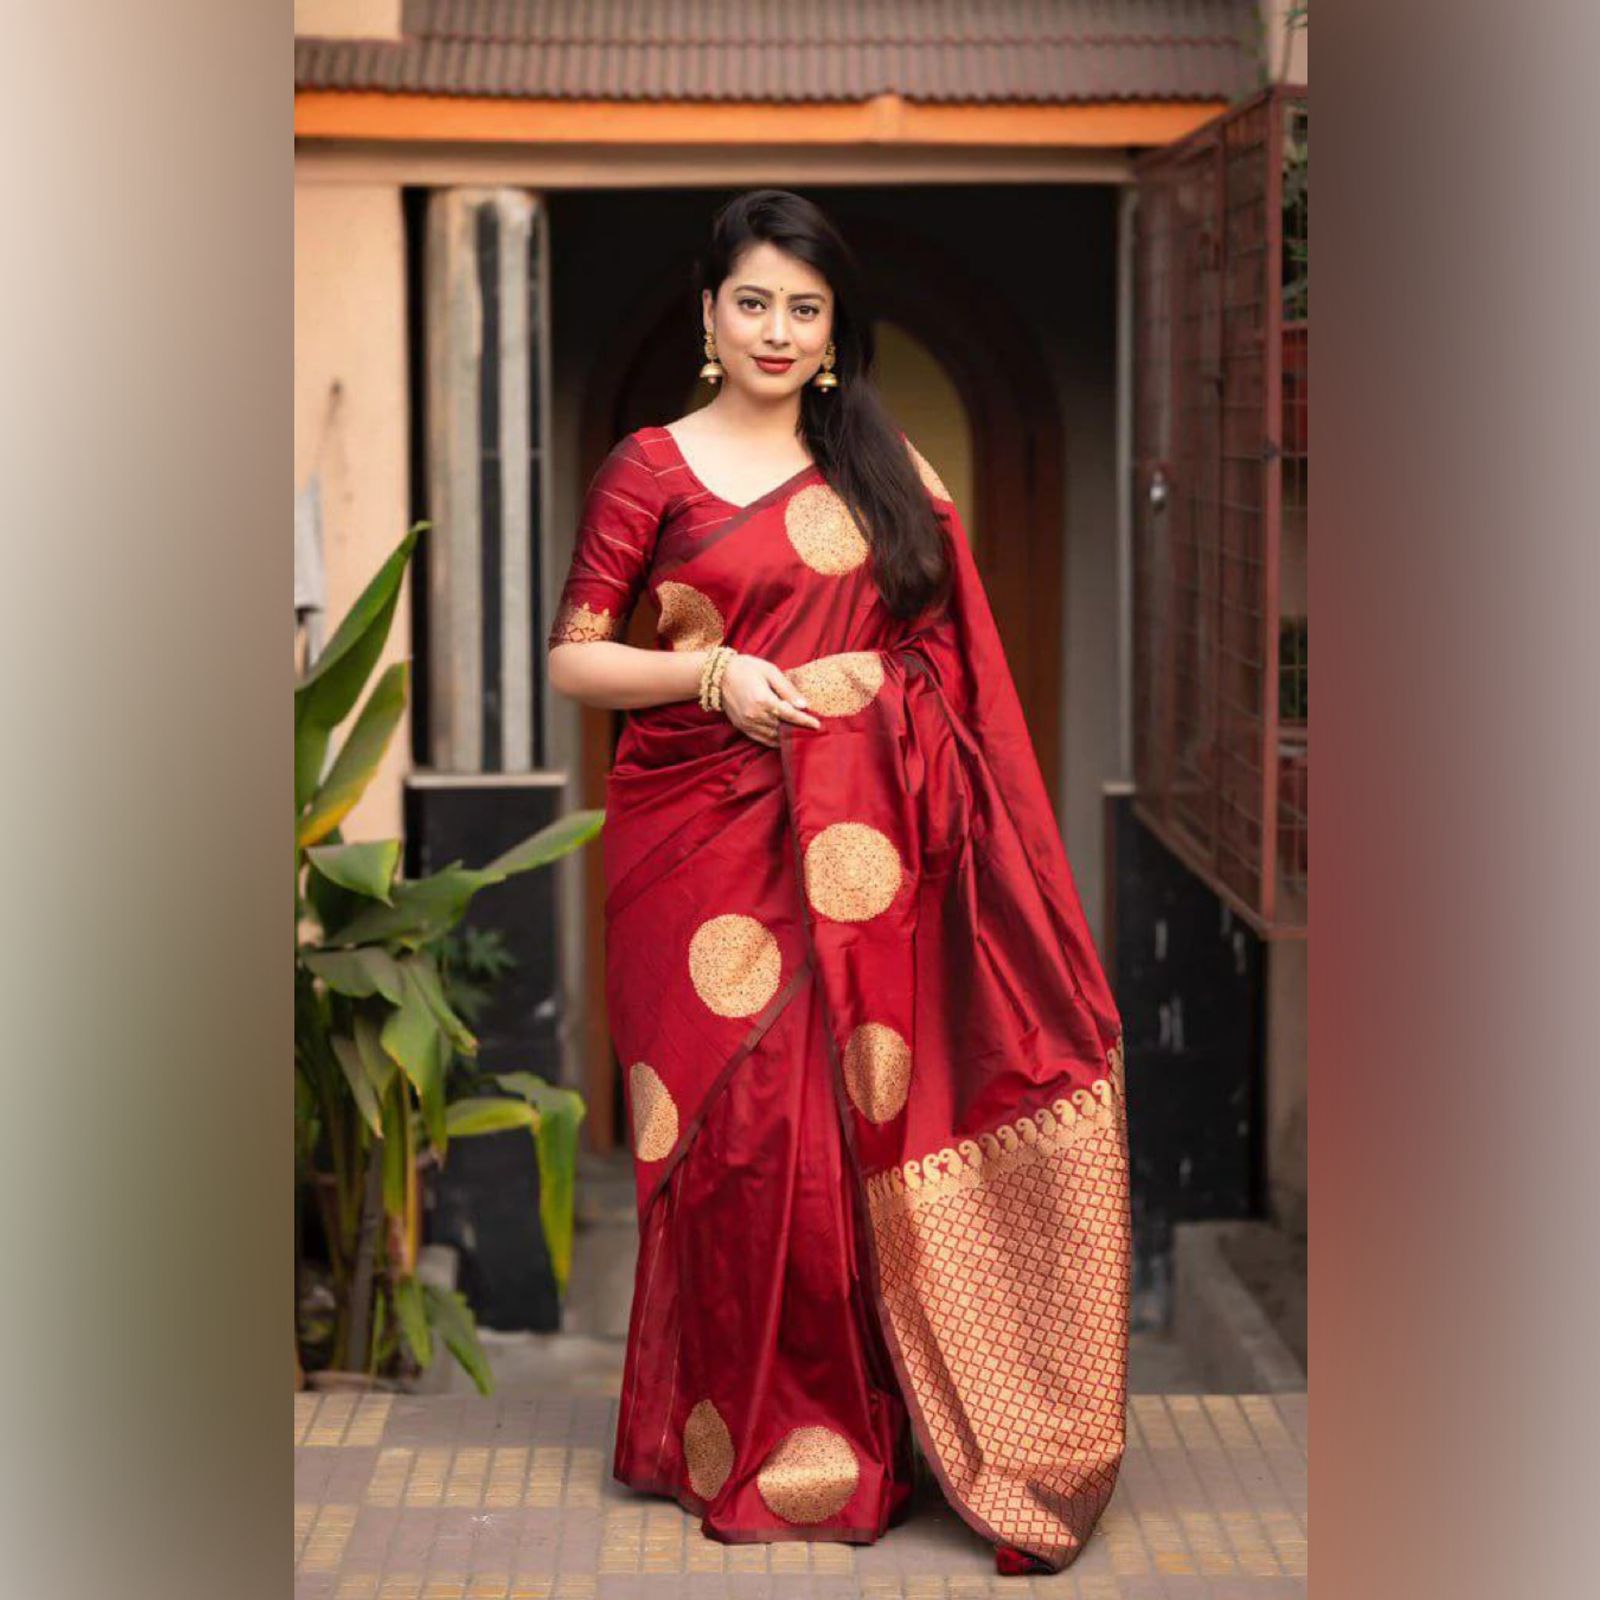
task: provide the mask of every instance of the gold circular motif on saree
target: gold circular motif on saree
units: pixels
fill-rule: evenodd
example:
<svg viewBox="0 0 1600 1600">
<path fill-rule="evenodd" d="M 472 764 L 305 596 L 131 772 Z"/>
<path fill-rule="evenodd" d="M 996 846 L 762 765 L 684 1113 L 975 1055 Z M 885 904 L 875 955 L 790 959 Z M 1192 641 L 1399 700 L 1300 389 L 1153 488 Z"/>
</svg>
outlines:
<svg viewBox="0 0 1600 1600">
<path fill-rule="evenodd" d="M 708 648 L 722 641 L 725 633 L 725 623 L 718 609 L 706 594 L 690 585 L 666 579 L 657 586 L 656 596 L 660 611 L 658 632 L 676 650 Z"/>
<path fill-rule="evenodd" d="M 781 977 L 782 958 L 775 936 L 755 918 L 744 914 L 731 913 L 714 916 L 701 924 L 691 938 L 688 957 L 691 980 L 697 993 L 710 1010 L 723 1017 L 746 1017 L 758 1012 L 775 994 Z"/>
<path fill-rule="evenodd" d="M 757 1489 L 769 1509 L 789 1523 L 806 1524 L 821 1522 L 839 1512 L 855 1492 L 859 1478 L 859 1465 L 854 1449 L 843 1435 L 823 1425 L 807 1425 L 792 1430 L 770 1454 L 757 1475 Z"/>
<path fill-rule="evenodd" d="M 868 824 L 847 821 L 828 825 L 813 837 L 804 852 L 805 893 L 814 910 L 836 921 L 864 921 L 881 913 L 893 902 L 902 881 L 902 863 L 894 845 L 885 834 Z"/>
<path fill-rule="evenodd" d="M 936 497 L 947 501 L 951 501 L 951 495 L 930 464 L 907 439 L 907 446 L 919 477 L 926 488 Z"/>
<path fill-rule="evenodd" d="M 807 709 L 821 716 L 847 716 L 863 710 L 878 692 L 884 681 L 883 659 L 878 651 L 867 650 L 832 654 L 816 658 L 792 669 L 787 675 L 808 699 Z"/>
<path fill-rule="evenodd" d="M 702 1399 L 690 1411 L 682 1430 L 682 1443 L 691 1487 L 696 1495 L 709 1502 L 720 1492 L 733 1466 L 734 1446 L 726 1423 L 710 1399 Z"/>
<path fill-rule="evenodd" d="M 789 540 L 802 561 L 814 570 L 825 575 L 838 575 L 855 569 L 867 559 L 870 548 L 843 500 L 830 485 L 820 484 L 806 487 L 791 497 L 785 509 L 785 527 Z"/>
<path fill-rule="evenodd" d="M 843 1074 L 849 1097 L 863 1117 L 874 1123 L 886 1123 L 898 1114 L 906 1102 L 911 1074 L 911 1050 L 902 1035 L 887 1024 L 868 1022 L 855 1027 L 848 1039 L 843 1056 Z"/>
<path fill-rule="evenodd" d="M 670 1153 L 678 1140 L 679 1118 L 675 1101 L 661 1076 L 647 1063 L 639 1061 L 630 1068 L 630 1082 L 635 1152 L 639 1159 L 647 1161 L 660 1160 Z"/>
</svg>

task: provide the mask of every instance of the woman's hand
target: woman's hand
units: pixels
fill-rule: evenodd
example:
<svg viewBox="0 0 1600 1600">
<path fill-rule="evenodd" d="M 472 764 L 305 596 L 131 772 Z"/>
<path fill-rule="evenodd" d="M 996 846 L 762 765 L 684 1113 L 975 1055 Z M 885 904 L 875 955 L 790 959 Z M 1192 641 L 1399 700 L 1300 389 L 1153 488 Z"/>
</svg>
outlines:
<svg viewBox="0 0 1600 1600">
<path fill-rule="evenodd" d="M 756 656 L 737 653 L 726 664 L 719 684 L 723 711 L 737 728 L 759 742 L 771 746 L 778 745 L 780 724 L 785 721 L 816 729 L 821 727 L 819 719 L 802 709 L 806 699 L 777 665 Z"/>
</svg>

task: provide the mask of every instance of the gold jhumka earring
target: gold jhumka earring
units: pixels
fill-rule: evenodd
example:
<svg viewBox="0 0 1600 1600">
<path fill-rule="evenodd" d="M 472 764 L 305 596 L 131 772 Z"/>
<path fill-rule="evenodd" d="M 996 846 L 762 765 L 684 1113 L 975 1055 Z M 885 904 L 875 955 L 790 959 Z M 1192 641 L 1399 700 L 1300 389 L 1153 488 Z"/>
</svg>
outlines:
<svg viewBox="0 0 1600 1600">
<path fill-rule="evenodd" d="M 832 371 L 835 362 L 835 344 L 830 338 L 825 349 L 821 369 L 813 380 L 814 386 L 824 391 L 838 388 L 840 379 Z"/>
<path fill-rule="evenodd" d="M 713 384 L 719 383 L 725 376 L 725 370 L 717 358 L 713 335 L 710 330 L 706 330 L 704 336 L 704 353 L 707 359 L 699 371 L 699 378 Z"/>
</svg>

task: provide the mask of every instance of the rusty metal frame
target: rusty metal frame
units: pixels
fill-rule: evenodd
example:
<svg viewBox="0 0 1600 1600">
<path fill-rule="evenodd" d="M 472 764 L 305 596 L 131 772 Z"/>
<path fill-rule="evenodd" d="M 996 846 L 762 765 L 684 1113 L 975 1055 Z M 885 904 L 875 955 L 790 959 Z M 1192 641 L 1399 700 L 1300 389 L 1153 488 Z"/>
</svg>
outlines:
<svg viewBox="0 0 1600 1600">
<path fill-rule="evenodd" d="M 1284 164 L 1288 118 L 1309 116 L 1305 88 L 1275 84 L 1187 136 L 1139 160 L 1134 273 L 1134 692 L 1135 810 L 1142 820 L 1233 909 L 1266 938 L 1304 937 L 1307 917 L 1307 833 L 1305 807 L 1281 804 L 1309 772 L 1309 725 L 1295 722 L 1287 744 L 1280 716 L 1284 556 Z M 1156 482 L 1165 484 L 1164 502 L 1151 497 Z"/>
</svg>

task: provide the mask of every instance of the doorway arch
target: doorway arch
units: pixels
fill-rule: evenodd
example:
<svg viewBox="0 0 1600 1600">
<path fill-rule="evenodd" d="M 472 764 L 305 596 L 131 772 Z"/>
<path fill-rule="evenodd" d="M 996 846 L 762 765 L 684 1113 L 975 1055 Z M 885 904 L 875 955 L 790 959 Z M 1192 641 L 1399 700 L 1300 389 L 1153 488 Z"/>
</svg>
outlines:
<svg viewBox="0 0 1600 1600">
<path fill-rule="evenodd" d="M 1066 467 L 1061 414 L 1054 382 L 1032 336 L 1000 293 L 945 256 L 929 238 L 840 204 L 832 207 L 858 256 L 881 334 L 886 400 L 894 413 L 893 368 L 898 355 L 913 374 L 919 361 L 931 361 L 961 416 L 941 419 L 934 432 L 964 431 L 967 462 L 941 461 L 937 443 L 922 452 L 952 487 L 1017 688 L 1047 790 L 1059 814 Z M 617 439 L 639 427 L 671 421 L 689 408 L 702 355 L 697 307 L 682 286 L 691 282 L 691 258 L 676 252 L 653 280 L 664 287 L 640 300 L 593 361 L 579 419 L 580 474 L 586 482 Z M 597 1150 L 616 1145 L 618 1079 L 604 1013 L 603 881 L 597 852 L 586 854 L 584 1078 L 590 1098 L 589 1137 Z M 620 726 L 620 713 L 585 711 L 582 718 L 579 788 L 581 805 L 604 805 L 605 779 Z M 629 624 L 627 643 L 654 645 L 650 607 L 640 606 Z M 913 407 L 897 419 L 919 449 L 919 420 Z"/>
</svg>

